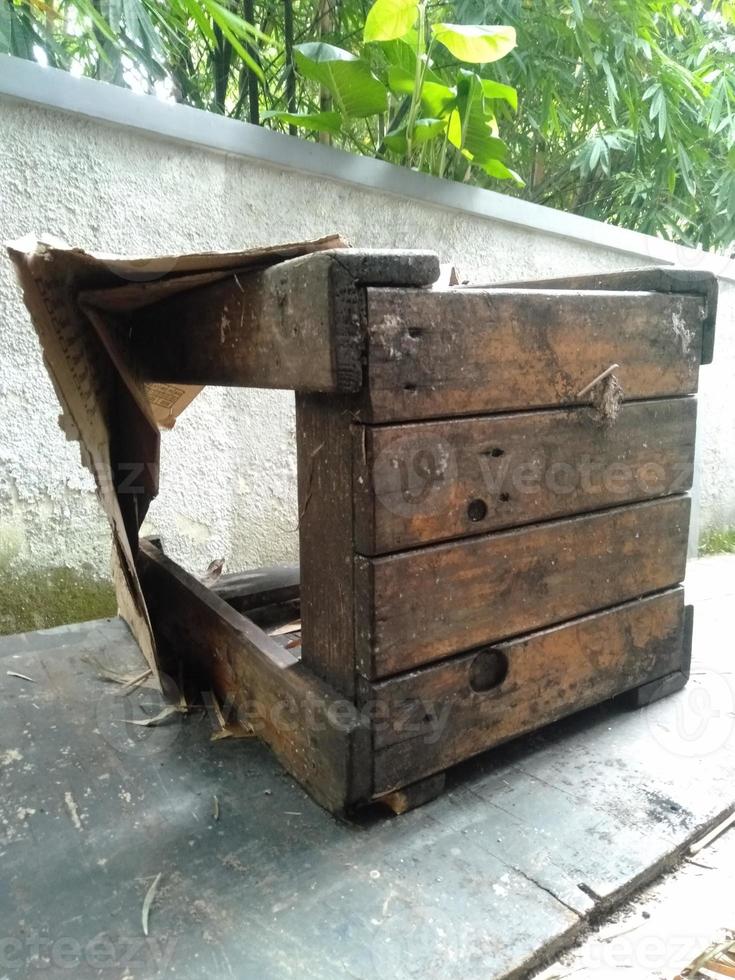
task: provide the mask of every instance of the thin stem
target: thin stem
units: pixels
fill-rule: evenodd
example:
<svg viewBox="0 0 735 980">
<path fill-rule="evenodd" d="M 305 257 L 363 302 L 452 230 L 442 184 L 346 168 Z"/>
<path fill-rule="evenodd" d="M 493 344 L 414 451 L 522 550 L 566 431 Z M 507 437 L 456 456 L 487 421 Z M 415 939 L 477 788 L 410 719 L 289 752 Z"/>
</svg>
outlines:
<svg viewBox="0 0 735 980">
<path fill-rule="evenodd" d="M 425 38 L 426 16 L 425 12 L 426 2 L 422 0 L 418 6 L 418 13 L 419 19 L 417 35 L 416 65 L 415 69 L 414 84 L 408 116 L 406 134 L 407 146 L 405 163 L 409 166 L 412 154 L 413 130 L 420 102 L 423 79 L 423 72 L 425 64 L 423 60 L 425 45 Z"/>
<path fill-rule="evenodd" d="M 448 145 L 448 132 L 449 124 L 445 129 L 441 153 L 439 162 L 438 175 L 441 179 L 444 175 Z"/>
</svg>

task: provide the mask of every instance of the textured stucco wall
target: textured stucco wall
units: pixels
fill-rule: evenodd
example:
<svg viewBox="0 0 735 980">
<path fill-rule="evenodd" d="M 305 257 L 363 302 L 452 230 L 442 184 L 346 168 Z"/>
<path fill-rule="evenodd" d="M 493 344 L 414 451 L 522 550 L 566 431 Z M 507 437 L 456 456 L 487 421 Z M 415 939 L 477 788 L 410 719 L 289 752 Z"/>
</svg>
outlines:
<svg viewBox="0 0 735 980">
<path fill-rule="evenodd" d="M 148 253 L 237 248 L 314 237 L 338 230 L 359 247 L 427 247 L 457 265 L 463 277 L 495 280 L 616 269 L 646 264 L 642 259 L 391 196 L 174 143 L 64 113 L 0 98 L 0 239 L 8 240 L 29 232 L 52 234 L 84 248 L 125 253 Z M 226 556 L 230 570 L 266 562 L 293 559 L 297 551 L 293 402 L 292 393 L 207 389 L 163 439 L 161 490 L 146 526 L 161 533 L 171 554 L 195 571 L 202 571 L 214 557 Z M 80 567 L 93 575 L 106 575 L 110 540 L 87 474 L 80 467 L 77 445 L 67 444 L 57 425 L 58 406 L 7 259 L 2 253 L 0 265 L 0 556 L 12 568 Z M 735 400 L 727 396 L 735 366 L 734 286 L 724 288 L 715 364 L 703 372 L 700 418 L 702 429 L 702 526 L 735 524 Z"/>
</svg>

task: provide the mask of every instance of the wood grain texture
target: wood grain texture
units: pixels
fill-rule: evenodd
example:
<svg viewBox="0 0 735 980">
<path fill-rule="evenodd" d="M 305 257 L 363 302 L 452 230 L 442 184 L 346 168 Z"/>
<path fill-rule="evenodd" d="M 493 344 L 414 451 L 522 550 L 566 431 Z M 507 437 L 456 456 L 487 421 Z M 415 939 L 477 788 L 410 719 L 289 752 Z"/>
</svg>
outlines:
<svg viewBox="0 0 735 980">
<path fill-rule="evenodd" d="M 363 283 L 421 286 L 432 282 L 439 273 L 438 258 L 430 252 L 366 252 L 338 249 L 295 258 L 261 270 L 234 271 L 220 281 L 188 290 L 143 308 L 121 319 L 119 329 L 130 333 L 131 356 L 141 377 L 146 381 L 201 385 L 205 384 L 281 388 L 315 392 L 357 391 L 362 385 L 365 328 Z"/>
<path fill-rule="evenodd" d="M 718 281 L 714 274 L 706 270 L 683 269 L 660 267 L 649 267 L 610 273 L 597 273 L 525 282 L 501 283 L 482 288 L 566 289 L 630 291 L 651 291 L 667 293 L 698 295 L 701 299 L 703 308 L 703 320 L 701 364 L 710 364 L 713 357 L 718 298 Z"/>
<path fill-rule="evenodd" d="M 303 660 L 314 672 L 348 697 L 354 693 L 355 669 L 354 571 L 351 437 L 352 409 L 350 400 L 318 395 L 296 394 L 299 531 Z"/>
<path fill-rule="evenodd" d="M 612 427 L 599 426 L 586 408 L 381 426 L 356 427 L 353 445 L 355 504 L 355 544 L 357 552 L 370 556 L 449 539 L 463 537 L 689 490 L 692 482 L 696 416 L 695 398 L 626 403 Z"/>
<path fill-rule="evenodd" d="M 203 691 L 214 691 L 221 704 L 234 706 L 253 726 L 257 735 L 268 744 L 289 772 L 326 808 L 337 813 L 369 794 L 370 785 L 368 732 L 354 712 L 347 712 L 337 693 L 317 678 L 287 650 L 146 541 L 141 541 L 138 561 L 142 585 L 157 641 L 169 656 L 182 661 L 188 672 L 196 672 Z"/>
<path fill-rule="evenodd" d="M 485 654 L 475 651 L 434 666 L 370 686 L 369 695 L 374 707 L 375 795 L 386 793 L 407 782 L 442 770 L 477 753 L 574 712 L 678 671 L 687 658 L 683 588 L 679 588 L 493 646 L 507 659 L 508 673 L 500 686 L 479 693 L 472 688 L 473 664 Z"/>
<path fill-rule="evenodd" d="M 412 420 L 544 408 L 589 403 L 589 395 L 580 400 L 578 393 L 611 364 L 620 365 L 615 373 L 629 400 L 682 395 L 696 392 L 701 351 L 702 307 L 699 296 L 635 292 L 453 289 L 428 291 L 368 288 L 368 382 L 363 398 L 362 419 L 370 422 Z"/>
<path fill-rule="evenodd" d="M 356 557 L 357 656 L 360 672 L 370 679 L 389 676 L 477 646 L 492 643 L 678 584 L 684 579 L 690 502 L 687 496 L 677 496 L 377 558 Z"/>
</svg>

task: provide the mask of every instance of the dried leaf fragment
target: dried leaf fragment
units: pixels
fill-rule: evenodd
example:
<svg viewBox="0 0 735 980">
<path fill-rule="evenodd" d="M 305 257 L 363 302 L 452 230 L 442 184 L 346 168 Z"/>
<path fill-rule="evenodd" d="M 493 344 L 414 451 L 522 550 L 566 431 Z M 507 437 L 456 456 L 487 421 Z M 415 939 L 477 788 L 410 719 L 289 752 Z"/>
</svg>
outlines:
<svg viewBox="0 0 735 980">
<path fill-rule="evenodd" d="M 141 919 L 143 932 L 147 938 L 149 934 L 149 918 L 150 910 L 156 894 L 163 873 L 159 873 L 154 880 L 147 892 L 143 902 Z"/>
<path fill-rule="evenodd" d="M 125 719 L 128 724 L 144 727 L 155 727 L 160 725 L 173 715 L 187 713 L 179 705 L 167 705 L 157 715 L 144 719 Z"/>
</svg>

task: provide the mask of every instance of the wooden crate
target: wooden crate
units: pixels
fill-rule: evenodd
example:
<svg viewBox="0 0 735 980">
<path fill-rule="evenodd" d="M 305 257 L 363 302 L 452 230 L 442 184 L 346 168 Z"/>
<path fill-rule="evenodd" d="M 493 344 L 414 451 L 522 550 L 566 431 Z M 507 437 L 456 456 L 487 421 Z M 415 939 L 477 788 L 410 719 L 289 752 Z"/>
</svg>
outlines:
<svg viewBox="0 0 735 980">
<path fill-rule="evenodd" d="M 209 590 L 177 566 L 149 541 L 140 543 L 141 580 L 158 643 L 188 662 L 221 700 L 257 720 L 257 732 L 320 803 L 338 813 L 379 798 L 400 812 L 437 794 L 448 766 L 583 708 L 620 695 L 636 706 L 683 687 L 689 674 L 692 616 L 683 592 L 693 466 L 699 365 L 711 361 L 717 286 L 710 274 L 652 270 L 549 282 L 475 288 L 429 288 L 439 274 L 437 257 L 424 253 L 349 252 L 321 252 L 148 306 L 131 327 L 140 369 L 148 381 L 290 387 L 296 391 L 300 567 L 227 576 Z M 594 380 L 611 367 L 625 398 L 614 420 L 599 416 Z M 272 635 L 274 624 L 299 616 L 300 634 Z"/>
</svg>

